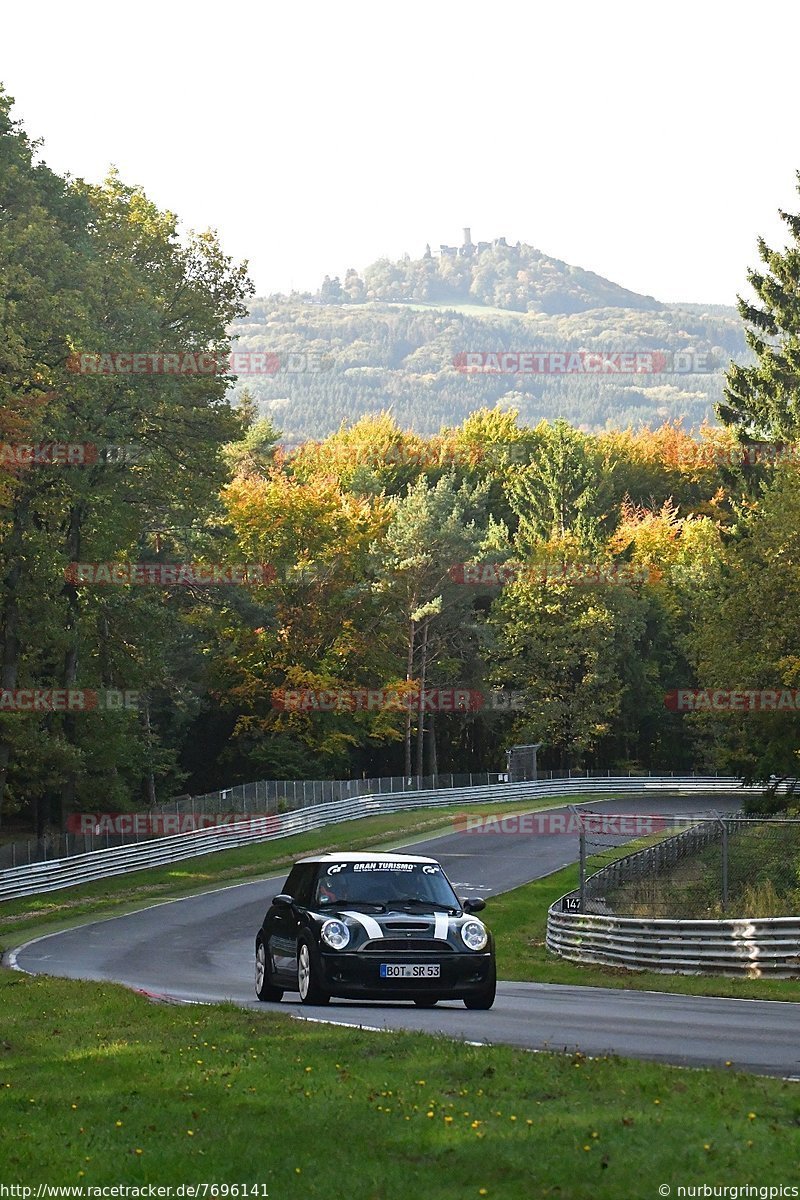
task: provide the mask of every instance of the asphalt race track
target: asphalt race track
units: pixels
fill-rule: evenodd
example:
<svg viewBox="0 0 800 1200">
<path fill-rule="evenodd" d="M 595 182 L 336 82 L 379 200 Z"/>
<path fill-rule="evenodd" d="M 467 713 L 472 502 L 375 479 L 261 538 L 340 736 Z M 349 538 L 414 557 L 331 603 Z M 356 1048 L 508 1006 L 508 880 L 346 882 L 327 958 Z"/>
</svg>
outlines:
<svg viewBox="0 0 800 1200">
<path fill-rule="evenodd" d="M 800 1079 L 800 1004 L 703 997 L 531 983 L 501 983 L 493 1010 L 471 1013 L 460 1003 L 443 1003 L 427 1011 L 410 1005 L 335 1001 L 322 1008 L 302 1007 L 296 994 L 289 993 L 279 1007 L 297 1017 L 379 1029 L 406 1029 L 442 1034 L 479 1043 L 502 1042 L 531 1049 L 574 1050 L 593 1056 L 612 1053 L 690 1066 L 723 1066 Z M 265 1010 L 252 993 L 254 938 L 269 901 L 285 880 L 284 874 L 268 879 L 237 885 L 181 900 L 163 902 L 132 914 L 106 919 L 31 941 L 8 956 L 11 964 L 27 972 L 86 979 L 118 981 L 161 997 L 194 1002 L 232 1001 L 244 1007 Z M 440 860 L 461 897 L 495 895 L 553 871 L 577 859 L 576 835 L 504 835 L 460 832 L 413 843 L 414 853 L 429 853 Z M 741 796 L 673 797 L 653 794 L 584 805 L 599 812 L 682 814 L 739 809 Z M 485 915 L 491 924 L 491 905 Z"/>
</svg>

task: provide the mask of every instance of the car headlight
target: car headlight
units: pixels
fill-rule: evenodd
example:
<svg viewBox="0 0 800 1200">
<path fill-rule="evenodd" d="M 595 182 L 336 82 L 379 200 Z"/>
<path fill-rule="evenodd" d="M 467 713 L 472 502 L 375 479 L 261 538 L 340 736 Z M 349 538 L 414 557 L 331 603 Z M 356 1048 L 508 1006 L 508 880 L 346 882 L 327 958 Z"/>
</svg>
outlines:
<svg viewBox="0 0 800 1200">
<path fill-rule="evenodd" d="M 348 944 L 350 940 L 350 931 L 345 923 L 337 919 L 331 919 L 324 923 L 321 930 L 321 938 L 326 945 L 335 950 L 340 950 L 345 948 Z"/>
<path fill-rule="evenodd" d="M 481 922 L 474 920 L 470 920 L 461 925 L 461 937 L 463 942 L 470 950 L 479 951 L 485 947 L 488 941 L 488 935 L 486 929 Z"/>
</svg>

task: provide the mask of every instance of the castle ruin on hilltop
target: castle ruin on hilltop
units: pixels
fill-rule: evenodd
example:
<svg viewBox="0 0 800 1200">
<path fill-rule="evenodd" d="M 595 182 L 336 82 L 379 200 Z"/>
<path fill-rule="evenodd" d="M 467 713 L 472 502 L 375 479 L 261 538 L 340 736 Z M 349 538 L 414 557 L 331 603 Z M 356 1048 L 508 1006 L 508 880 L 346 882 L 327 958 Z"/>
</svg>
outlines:
<svg viewBox="0 0 800 1200">
<path fill-rule="evenodd" d="M 440 244 L 440 257 L 470 257 L 490 249 L 500 247 L 507 247 L 506 237 L 495 238 L 493 242 L 486 241 L 472 242 L 471 237 L 471 230 L 468 226 L 463 229 L 464 238 L 463 243 L 460 247 L 456 247 Z M 430 256 L 429 247 L 426 257 Z"/>
</svg>

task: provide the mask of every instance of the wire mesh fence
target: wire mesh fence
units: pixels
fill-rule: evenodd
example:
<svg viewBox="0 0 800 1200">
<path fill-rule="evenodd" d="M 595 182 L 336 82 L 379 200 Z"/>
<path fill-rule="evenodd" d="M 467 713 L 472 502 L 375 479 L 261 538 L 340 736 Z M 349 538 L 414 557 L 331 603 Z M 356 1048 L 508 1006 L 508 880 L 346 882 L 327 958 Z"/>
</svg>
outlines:
<svg viewBox="0 0 800 1200">
<path fill-rule="evenodd" d="M 48 830 L 42 838 L 28 837 L 0 844 L 0 870 L 71 856 L 103 848 L 119 847 L 170 834 L 193 831 L 206 825 L 230 823 L 236 818 L 267 816 L 359 796 L 431 790 L 480 787 L 511 782 L 513 777 L 507 772 L 448 773 L 426 776 L 400 776 L 331 780 L 263 780 L 234 785 L 199 795 L 180 794 L 168 802 L 140 812 L 76 812 L 68 815 L 66 830 Z M 514 769 L 513 782 L 612 777 L 612 771 L 537 770 L 534 759 Z M 628 771 L 613 774 L 647 778 L 650 771 Z"/>
<path fill-rule="evenodd" d="M 67 830 L 48 830 L 43 837 L 9 842 L 0 846 L 0 870 L 84 853 L 98 849 L 124 846 L 154 838 L 216 825 L 223 826 L 243 817 L 259 818 L 365 795 L 381 795 L 414 791 L 484 786 L 505 781 L 507 776 L 500 773 L 464 773 L 433 776 L 367 778 L 343 780 L 263 780 L 234 785 L 201 795 L 178 795 L 168 802 L 140 812 L 77 812 L 67 815 Z"/>
<path fill-rule="evenodd" d="M 730 916 L 756 918 L 800 915 L 800 818 L 744 815 L 619 817 L 573 808 L 579 839 L 579 892 L 572 902 L 577 910 L 593 914 L 648 918 L 714 920 Z M 619 846 L 631 842 L 630 852 L 619 855 Z"/>
</svg>

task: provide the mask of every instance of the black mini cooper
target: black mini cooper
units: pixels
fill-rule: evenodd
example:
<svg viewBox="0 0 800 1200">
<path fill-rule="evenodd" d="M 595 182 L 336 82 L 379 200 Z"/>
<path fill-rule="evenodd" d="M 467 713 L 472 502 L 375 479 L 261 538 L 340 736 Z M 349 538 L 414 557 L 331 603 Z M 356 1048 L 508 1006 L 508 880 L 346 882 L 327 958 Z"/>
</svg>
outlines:
<svg viewBox="0 0 800 1200">
<path fill-rule="evenodd" d="M 461 999 L 469 1009 L 490 1009 L 495 999 L 496 969 L 492 935 L 473 914 L 485 908 L 483 899 L 460 901 L 440 865 L 434 859 L 412 855 L 352 853 L 327 854 L 300 860 L 293 866 L 281 894 L 274 897 L 256 938 L 255 994 L 261 1001 L 279 1001 L 285 991 L 298 991 L 303 1004 L 326 1005 L 332 996 L 363 1000 L 408 1000 L 426 1008 L 444 999 Z"/>
</svg>

